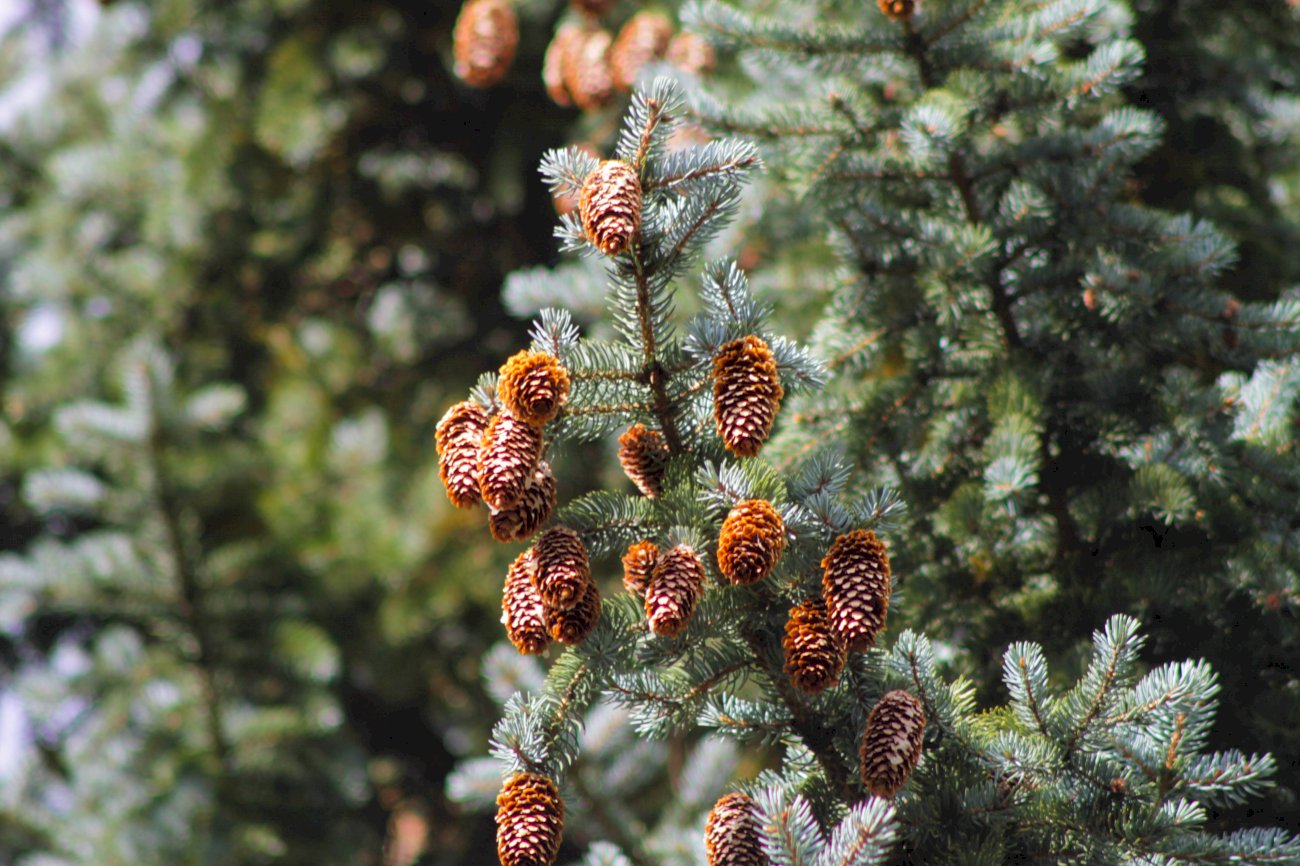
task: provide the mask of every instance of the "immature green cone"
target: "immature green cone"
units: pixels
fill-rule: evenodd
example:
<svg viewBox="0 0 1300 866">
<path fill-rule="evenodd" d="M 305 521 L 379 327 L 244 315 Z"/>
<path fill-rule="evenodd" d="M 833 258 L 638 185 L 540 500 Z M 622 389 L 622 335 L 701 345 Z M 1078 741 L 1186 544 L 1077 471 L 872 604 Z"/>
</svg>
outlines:
<svg viewBox="0 0 1300 866">
<path fill-rule="evenodd" d="M 542 460 L 525 486 L 519 500 L 512 508 L 500 510 L 490 509 L 489 528 L 494 539 L 503 542 L 524 540 L 536 533 L 550 516 L 556 504 L 557 494 L 556 481 L 548 461 Z"/>
<path fill-rule="evenodd" d="M 649 498 L 656 498 L 662 491 L 662 483 L 670 453 L 666 440 L 660 432 L 638 423 L 631 426 L 619 439 L 618 458 L 625 473 L 643 495 Z"/>
<path fill-rule="evenodd" d="M 535 585 L 545 606 L 554 609 L 565 609 L 578 605 L 592 580 L 588 553 L 577 533 L 568 527 L 558 526 L 544 531 L 534 544 L 537 566 Z"/>
<path fill-rule="evenodd" d="M 521 654 L 539 654 L 545 651 L 550 642 L 544 606 L 534 586 L 536 563 L 533 550 L 529 549 L 518 556 L 508 569 L 502 599 L 502 621 L 508 638 Z"/>
<path fill-rule="evenodd" d="M 588 582 L 586 589 L 577 604 L 565 609 L 545 607 L 545 617 L 546 627 L 551 637 L 559 643 L 568 646 L 579 644 L 593 631 L 599 620 L 601 605 L 601 593 L 594 580 Z"/>
<path fill-rule="evenodd" d="M 720 570 L 724 577 L 734 584 L 748 585 L 762 580 L 770 574 L 779 560 L 786 546 L 785 525 L 780 513 L 766 499 L 745 500 L 733 507 L 724 521 L 720 532 L 717 555 Z"/>
<path fill-rule="evenodd" d="M 570 379 L 567 369 L 553 356 L 546 353 L 524 350 L 510 357 L 499 370 L 498 397 L 503 405 L 520 420 L 535 426 L 543 425 L 553 419 L 567 399 L 570 387 Z"/>
<path fill-rule="evenodd" d="M 478 88 L 488 87 L 500 81 L 508 71 L 514 59 L 519 40 L 518 22 L 512 6 L 505 0 L 469 0 L 462 7 L 453 30 L 454 73 L 468 85 Z"/>
<path fill-rule="evenodd" d="M 555 782 L 544 776 L 533 773 L 520 773 L 507 780 L 497 798 L 497 851 L 501 866 L 552 866 L 558 854 L 564 824 L 564 805 Z"/>
<path fill-rule="evenodd" d="M 518 504 L 541 458 L 544 444 L 541 429 L 517 418 L 507 411 L 501 411 L 491 419 L 483 436 L 479 455 L 478 472 L 481 497 L 492 509 L 503 510 L 512 508 Z"/>
<path fill-rule="evenodd" d="M 768 866 L 769 861 L 761 845 L 761 824 L 756 804 L 747 794 L 734 792 L 725 795 L 718 800 L 710 811 L 706 822 L 705 838 L 708 866 Z"/>
<path fill-rule="evenodd" d="M 581 188 L 580 211 L 583 226 L 589 240 L 606 255 L 616 255 L 626 250 L 633 241 L 640 227 L 642 212 L 642 192 L 639 178 L 635 170 L 627 163 L 620 160 L 605 160 L 587 176 Z"/>
<path fill-rule="evenodd" d="M 860 748 L 860 769 L 862 780 L 870 792 L 882 797 L 892 797 L 911 775 L 921 756 L 926 717 L 921 701 L 906 691 L 894 690 L 885 694 L 870 712 Z"/>
<path fill-rule="evenodd" d="M 846 659 L 846 652 L 843 642 L 830 626 L 821 599 L 810 599 L 790 609 L 783 642 L 785 654 L 785 670 L 797 688 L 809 694 L 816 694 L 837 683 Z"/>
<path fill-rule="evenodd" d="M 481 441 L 488 424 L 487 410 L 475 401 L 463 401 L 452 406 L 438 423 L 435 432 L 436 445 L 439 456 L 439 474 L 451 503 L 459 508 L 469 508 L 481 501 L 479 471 L 479 454 Z"/>
<path fill-rule="evenodd" d="M 888 17 L 894 20 L 899 21 L 910 18 L 914 13 L 916 4 L 914 0 L 878 0 L 878 5 L 881 11 Z"/>
<path fill-rule="evenodd" d="M 746 457 L 756 455 L 768 437 L 784 393 L 779 381 L 776 362 L 768 344 L 758 337 L 751 335 L 722 345 L 713 361 L 716 430 L 727 448 L 738 456 Z"/>
<path fill-rule="evenodd" d="M 631 593 L 644 597 L 650 582 L 652 571 L 659 554 L 658 546 L 649 541 L 641 541 L 629 546 L 621 561 L 624 569 L 623 585 Z"/>
<path fill-rule="evenodd" d="M 645 596 L 645 609 L 650 628 L 654 634 L 665 637 L 675 637 L 685 629 L 704 589 L 705 571 L 699 556 L 692 547 L 682 544 L 660 554 L 652 570 L 650 583 Z"/>
<path fill-rule="evenodd" d="M 620 90 L 626 92 L 631 89 L 637 75 L 645 65 L 664 56 L 673 33 L 673 26 L 667 17 L 659 13 L 650 11 L 639 11 L 621 29 L 611 49 L 610 58 L 614 84 Z"/>
<path fill-rule="evenodd" d="M 598 27 L 585 27 L 573 40 L 561 60 L 561 70 L 565 87 L 573 103 L 580 109 L 588 112 L 600 110 L 608 105 L 616 95 L 609 55 L 613 37 L 608 31 Z"/>
<path fill-rule="evenodd" d="M 837 537 L 821 563 L 823 570 L 823 592 L 830 622 L 846 643 L 849 651 L 863 651 L 875 645 L 877 637 L 885 625 L 891 589 L 890 565 L 885 546 L 872 531 L 859 529 Z"/>
</svg>

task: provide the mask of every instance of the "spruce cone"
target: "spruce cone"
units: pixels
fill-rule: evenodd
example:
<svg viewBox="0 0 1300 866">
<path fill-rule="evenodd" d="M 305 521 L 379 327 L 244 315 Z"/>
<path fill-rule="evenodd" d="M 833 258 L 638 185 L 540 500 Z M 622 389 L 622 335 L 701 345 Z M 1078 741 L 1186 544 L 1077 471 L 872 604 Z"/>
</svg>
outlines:
<svg viewBox="0 0 1300 866">
<path fill-rule="evenodd" d="M 487 409 L 472 401 L 463 401 L 452 406 L 438 423 L 435 433 L 436 444 L 439 455 L 439 473 L 449 498 L 456 507 L 469 508 L 481 501 L 478 467 L 480 444 L 488 423 Z"/>
<path fill-rule="evenodd" d="M 708 41 L 693 33 L 687 32 L 680 32 L 673 37 L 669 43 L 666 54 L 667 60 L 676 67 L 691 74 L 704 75 L 712 72 L 716 65 L 716 55 L 713 48 Z"/>
<path fill-rule="evenodd" d="M 581 25 L 571 21 L 563 24 L 556 31 L 544 55 L 542 77 L 546 91 L 555 104 L 562 107 L 571 107 L 574 103 L 565 83 L 564 72 L 567 57 L 575 48 L 584 31 Z"/>
<path fill-rule="evenodd" d="M 861 651 L 874 646 L 878 635 L 885 626 L 891 588 L 890 567 L 885 545 L 870 530 L 855 530 L 837 538 L 823 559 L 823 592 L 831 624 L 846 643 L 850 651 Z"/>
<path fill-rule="evenodd" d="M 542 456 L 543 440 L 541 429 L 525 422 L 504 410 L 490 420 L 483 436 L 478 465 L 480 491 L 484 501 L 493 509 L 504 510 L 515 507 L 519 502 Z"/>
<path fill-rule="evenodd" d="M 906 781 L 916 766 L 921 755 L 926 716 L 921 701 L 907 691 L 893 690 L 884 695 L 869 714 L 860 749 L 860 770 L 863 781 L 870 792 L 880 797 L 892 797 Z"/>
<path fill-rule="evenodd" d="M 550 642 L 548 634 L 545 609 L 533 584 L 536 567 L 534 552 L 530 549 L 518 556 L 508 569 L 503 593 L 501 622 L 505 626 L 507 637 L 521 654 L 539 654 L 545 651 Z"/>
<path fill-rule="evenodd" d="M 770 574 L 784 551 L 786 542 L 784 521 L 772 504 L 765 500 L 745 500 L 733 507 L 724 521 L 720 533 L 717 556 L 721 573 L 733 584 L 749 585 L 762 580 Z"/>
<path fill-rule="evenodd" d="M 537 564 L 535 585 L 545 606 L 554 609 L 567 609 L 579 604 L 592 581 L 588 553 L 577 533 L 568 527 L 558 526 L 544 531 L 534 545 Z"/>
<path fill-rule="evenodd" d="M 532 773 L 522 773 L 514 776 L 505 783 L 497 798 L 497 850 L 501 866 L 552 866 L 558 854 L 564 822 L 564 806 L 555 782 L 544 776 Z"/>
<path fill-rule="evenodd" d="M 714 393 L 717 430 L 727 449 L 742 457 L 753 456 L 758 453 L 769 434 L 784 393 L 779 381 L 776 362 L 767 343 L 753 335 L 722 345 L 714 359 Z"/>
<path fill-rule="evenodd" d="M 682 544 L 660 554 L 652 570 L 650 583 L 645 596 L 645 609 L 651 631 L 660 636 L 675 637 L 684 630 L 704 589 L 705 573 L 700 557 L 692 547 Z"/>
<path fill-rule="evenodd" d="M 760 819 L 755 802 L 745 793 L 735 792 L 721 797 L 711 810 L 707 819 L 705 833 L 708 866 L 768 866 L 769 861 L 762 848 Z"/>
<path fill-rule="evenodd" d="M 810 694 L 816 694 L 836 684 L 846 659 L 846 651 L 842 640 L 834 631 L 827 620 L 824 606 L 820 599 L 810 599 L 790 609 L 783 642 L 785 653 L 785 671 L 800 690 Z"/>
<path fill-rule="evenodd" d="M 503 78 L 508 71 L 514 59 L 519 39 L 518 21 L 511 5 L 503 0 L 467 0 L 460 10 L 453 32 L 454 73 L 468 85 L 478 88 L 489 87 Z"/>
<path fill-rule="evenodd" d="M 632 544 L 627 550 L 622 559 L 624 571 L 623 584 L 628 591 L 644 598 L 651 579 L 652 572 L 659 553 L 658 546 L 648 540 Z"/>
<path fill-rule="evenodd" d="M 510 357 L 499 370 L 498 397 L 507 410 L 526 423 L 536 426 L 542 425 L 553 419 L 568 397 L 570 382 L 568 371 L 555 357 L 546 353 L 524 350 Z"/>
<path fill-rule="evenodd" d="M 642 194 L 640 182 L 636 172 L 630 165 L 620 160 L 605 160 L 584 180 L 580 198 L 580 212 L 584 229 L 589 239 L 606 255 L 616 255 L 626 250 L 632 243 L 639 229 L 642 215 Z"/>
<path fill-rule="evenodd" d="M 619 461 L 625 473 L 643 495 L 649 498 L 656 498 L 662 490 L 662 483 L 669 456 L 668 445 L 660 432 L 638 423 L 631 426 L 619 439 Z"/>
<path fill-rule="evenodd" d="M 625 23 L 613 45 L 610 56 L 614 83 L 617 88 L 625 92 L 630 90 L 640 70 L 648 63 L 664 56 L 673 33 L 672 23 L 663 14 L 641 10 Z"/>
<path fill-rule="evenodd" d="M 915 10 L 915 0 L 878 0 L 878 4 L 881 11 L 888 17 L 894 20 L 899 21 L 910 18 L 913 14 Z"/>
<path fill-rule="evenodd" d="M 489 528 L 494 539 L 503 542 L 508 542 L 526 539 L 535 533 L 549 518 L 556 504 L 557 492 L 556 482 L 549 463 L 543 460 L 538 465 L 525 487 L 520 499 L 512 508 L 502 510 L 490 509 Z"/>
<path fill-rule="evenodd" d="M 612 36 L 607 30 L 596 28 L 584 28 L 561 58 L 561 66 L 563 82 L 573 103 L 582 111 L 595 111 L 605 107 L 614 99 L 615 91 L 609 58 Z"/>
<path fill-rule="evenodd" d="M 601 609 L 601 593 L 594 580 L 588 582 L 586 590 L 576 605 L 566 609 L 545 608 L 545 623 L 551 637 L 563 645 L 570 646 L 580 643 L 592 632 L 598 622 Z"/>
</svg>

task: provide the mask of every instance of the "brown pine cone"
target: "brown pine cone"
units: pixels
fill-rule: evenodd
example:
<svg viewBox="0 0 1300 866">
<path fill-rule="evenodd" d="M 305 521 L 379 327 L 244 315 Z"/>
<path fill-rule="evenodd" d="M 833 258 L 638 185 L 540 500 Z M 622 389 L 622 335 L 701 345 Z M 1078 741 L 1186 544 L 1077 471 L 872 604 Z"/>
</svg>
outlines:
<svg viewBox="0 0 1300 866">
<path fill-rule="evenodd" d="M 592 27 L 583 29 L 561 59 L 562 79 L 573 104 L 583 111 L 596 111 L 609 105 L 616 94 L 609 57 L 612 40 L 611 34 L 604 29 Z"/>
<path fill-rule="evenodd" d="M 761 823 L 756 804 L 747 794 L 734 792 L 723 796 L 715 803 L 708 816 L 705 829 L 707 860 L 709 866 L 769 866 L 769 861 L 763 850 L 761 842 Z"/>
<path fill-rule="evenodd" d="M 827 620 L 824 606 L 820 599 L 810 599 L 790 609 L 783 642 L 785 653 L 785 670 L 797 688 L 809 694 L 816 694 L 836 684 L 846 659 L 846 652 L 843 642 L 830 626 Z"/>
<path fill-rule="evenodd" d="M 891 588 L 890 566 L 885 545 L 870 530 L 855 530 L 837 538 L 821 562 L 823 570 L 823 594 L 831 624 L 844 640 L 850 651 L 862 651 L 874 646 L 878 635 L 885 626 Z"/>
<path fill-rule="evenodd" d="M 881 11 L 888 17 L 894 20 L 899 21 L 910 18 L 913 14 L 915 10 L 915 0 L 878 0 L 878 4 Z"/>
<path fill-rule="evenodd" d="M 546 627 L 551 637 L 561 644 L 568 646 L 579 644 L 592 632 L 599 620 L 601 608 L 601 593 L 594 580 L 588 582 L 586 589 L 577 604 L 565 609 L 545 607 L 545 617 Z"/>
<path fill-rule="evenodd" d="M 720 533 L 717 556 L 721 573 L 733 584 L 749 585 L 762 580 L 770 574 L 779 560 L 786 546 L 785 525 L 780 513 L 766 499 L 745 500 L 733 507 L 724 521 Z"/>
<path fill-rule="evenodd" d="M 708 41 L 693 33 L 687 32 L 680 32 L 673 37 L 669 43 L 666 54 L 667 60 L 676 67 L 691 74 L 706 75 L 716 68 L 716 55 L 713 48 Z"/>
<path fill-rule="evenodd" d="M 537 563 L 535 585 L 546 608 L 567 609 L 579 604 L 592 581 L 588 552 L 577 533 L 568 527 L 558 526 L 547 530 L 540 535 L 534 546 Z"/>
<path fill-rule="evenodd" d="M 884 695 L 870 712 L 860 748 L 860 769 L 862 780 L 870 792 L 880 797 L 892 797 L 906 781 L 916 766 L 921 756 L 926 717 L 921 701 L 907 691 L 893 690 Z"/>
<path fill-rule="evenodd" d="M 699 556 L 692 547 L 682 544 L 660 554 L 651 572 L 651 579 L 645 595 L 645 609 L 651 631 L 658 636 L 675 637 L 684 630 L 704 590 L 705 572 Z"/>
<path fill-rule="evenodd" d="M 568 371 L 555 357 L 546 353 L 524 350 L 510 357 L 499 370 L 498 397 L 507 410 L 526 423 L 539 426 L 552 420 L 568 397 L 570 382 Z"/>
<path fill-rule="evenodd" d="M 533 583 L 536 567 L 534 552 L 530 549 L 518 556 L 508 569 L 503 593 L 501 622 L 505 626 L 507 637 L 521 654 L 539 654 L 545 651 L 550 642 L 544 607 Z"/>
<path fill-rule="evenodd" d="M 714 359 L 714 385 L 716 430 L 729 451 L 743 457 L 756 455 L 768 437 L 784 393 L 779 381 L 776 363 L 768 343 L 753 335 L 722 345 Z"/>
<path fill-rule="evenodd" d="M 600 16 L 606 14 L 613 6 L 616 0 L 570 0 L 573 9 L 591 16 Z"/>
<path fill-rule="evenodd" d="M 630 90 L 640 70 L 647 64 L 664 56 L 673 33 L 673 25 L 667 17 L 659 13 L 642 10 L 628 20 L 621 30 L 611 49 L 610 60 L 614 83 L 617 88 L 625 92 Z"/>
<path fill-rule="evenodd" d="M 523 540 L 534 534 L 549 518 L 556 504 L 557 492 L 556 481 L 548 462 L 542 460 L 538 465 L 515 506 L 502 510 L 490 509 L 489 526 L 493 538 L 502 542 Z"/>
<path fill-rule="evenodd" d="M 625 473 L 643 495 L 649 498 L 656 498 L 662 490 L 662 483 L 669 456 L 669 449 L 663 434 L 638 423 L 631 426 L 619 439 L 619 461 Z"/>
<path fill-rule="evenodd" d="M 514 59 L 519 40 L 518 22 L 512 6 L 504 0 L 467 0 L 461 9 L 454 28 L 453 37 L 454 73 L 468 85 L 478 88 L 488 87 L 500 81 L 507 73 Z"/>
<path fill-rule="evenodd" d="M 438 423 L 434 434 L 439 455 L 439 474 L 451 503 L 460 508 L 469 508 L 481 501 L 478 464 L 481 440 L 488 425 L 487 409 L 472 401 L 463 401 L 452 406 Z"/>
<path fill-rule="evenodd" d="M 628 591 L 644 598 L 651 579 L 652 572 L 659 553 L 658 546 L 648 540 L 632 544 L 627 550 L 622 559 L 624 571 L 623 584 Z"/>
<path fill-rule="evenodd" d="M 636 172 L 629 164 L 620 160 L 605 160 L 583 180 L 580 197 L 580 211 L 583 227 L 589 240 L 607 255 L 613 256 L 625 251 L 632 243 L 639 229 L 642 215 L 642 193 L 640 181 Z"/>
<path fill-rule="evenodd" d="M 483 436 L 479 456 L 478 471 L 481 496 L 492 509 L 503 510 L 515 507 L 519 502 L 541 459 L 544 444 L 541 428 L 524 422 L 504 409 L 491 419 Z"/>
<path fill-rule="evenodd" d="M 555 782 L 544 776 L 532 773 L 520 773 L 507 780 L 497 798 L 497 850 L 501 866 L 552 866 L 558 854 L 564 824 L 564 805 Z"/>
<path fill-rule="evenodd" d="M 583 27 L 575 22 L 570 21 L 563 24 L 557 29 L 544 55 L 542 77 L 546 91 L 555 104 L 562 107 L 571 107 L 574 103 L 565 83 L 564 70 L 567 56 L 574 49 L 584 32 Z"/>
</svg>

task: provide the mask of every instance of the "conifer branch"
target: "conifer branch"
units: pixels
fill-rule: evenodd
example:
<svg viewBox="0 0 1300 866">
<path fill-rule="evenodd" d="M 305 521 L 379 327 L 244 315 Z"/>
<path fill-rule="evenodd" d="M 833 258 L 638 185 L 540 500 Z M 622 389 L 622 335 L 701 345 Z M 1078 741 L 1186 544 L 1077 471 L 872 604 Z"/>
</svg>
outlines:
<svg viewBox="0 0 1300 866">
<path fill-rule="evenodd" d="M 641 260 L 639 244 L 631 252 L 635 271 L 636 285 L 636 307 L 645 362 L 644 375 L 653 395 L 652 410 L 658 421 L 671 455 L 683 452 L 683 445 L 676 421 L 676 409 L 667 389 L 669 375 L 657 358 L 657 348 L 652 318 L 649 279 Z"/>
</svg>

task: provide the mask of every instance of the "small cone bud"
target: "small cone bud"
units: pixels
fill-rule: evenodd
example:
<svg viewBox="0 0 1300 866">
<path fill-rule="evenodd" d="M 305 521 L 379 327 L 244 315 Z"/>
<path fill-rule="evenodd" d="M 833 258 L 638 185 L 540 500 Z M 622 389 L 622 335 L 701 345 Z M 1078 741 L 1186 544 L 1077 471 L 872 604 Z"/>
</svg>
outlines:
<svg viewBox="0 0 1300 866">
<path fill-rule="evenodd" d="M 605 160 L 584 180 L 580 197 L 580 210 L 583 226 L 589 240 L 607 255 L 616 255 L 626 250 L 632 243 L 639 229 L 642 215 L 642 190 L 636 171 L 622 160 Z"/>
<path fill-rule="evenodd" d="M 767 500 L 755 499 L 740 502 L 731 509 L 721 528 L 717 553 L 720 572 L 733 584 L 749 585 L 762 580 L 768 576 L 777 564 L 786 546 L 785 525 L 780 513 Z"/>
<path fill-rule="evenodd" d="M 913 14 L 915 10 L 915 0 L 878 0 L 878 4 L 881 11 L 888 17 L 894 20 L 899 21 L 910 18 Z"/>
<path fill-rule="evenodd" d="M 650 628 L 654 634 L 665 637 L 675 637 L 684 630 L 704 589 L 705 574 L 703 565 L 697 552 L 688 545 L 679 545 L 659 555 L 652 570 L 650 583 L 645 596 L 645 608 Z"/>
<path fill-rule="evenodd" d="M 697 75 L 705 75 L 713 71 L 716 65 L 716 55 L 713 48 L 708 41 L 693 33 L 687 32 L 679 32 L 670 41 L 665 55 L 669 63 L 686 72 Z"/>
<path fill-rule="evenodd" d="M 532 549 L 520 554 L 508 569 L 503 593 L 501 622 L 505 626 L 507 637 L 521 654 L 541 654 L 550 643 L 544 607 L 534 585 L 536 562 Z"/>
<path fill-rule="evenodd" d="M 463 401 L 452 406 L 438 423 L 434 434 L 439 455 L 439 474 L 451 502 L 458 508 L 469 508 L 481 501 L 478 460 L 481 441 L 488 424 L 488 415 L 484 407 L 472 401 Z"/>
<path fill-rule="evenodd" d="M 601 593 L 595 581 L 589 581 L 585 591 L 576 605 L 565 609 L 545 608 L 545 618 L 547 630 L 552 638 L 563 645 L 570 646 L 581 643 L 592 632 L 599 620 L 601 605 Z"/>
<path fill-rule="evenodd" d="M 809 694 L 816 694 L 836 684 L 846 659 L 846 653 L 843 642 L 830 626 L 827 620 L 824 606 L 820 599 L 811 599 L 790 609 L 783 642 L 785 653 L 785 670 L 797 688 Z"/>
<path fill-rule="evenodd" d="M 609 56 L 613 37 L 608 31 L 598 28 L 584 28 L 561 59 L 561 68 L 564 85 L 574 105 L 584 111 L 596 111 L 609 105 L 616 93 Z"/>
<path fill-rule="evenodd" d="M 501 866 L 552 866 L 558 854 L 564 824 L 564 806 L 555 782 L 544 776 L 532 773 L 522 773 L 514 776 L 504 784 L 497 798 L 497 851 Z"/>
<path fill-rule="evenodd" d="M 708 816 L 705 829 L 706 853 L 709 866 L 769 866 L 769 861 L 762 847 L 761 821 L 755 802 L 747 795 L 737 791 L 723 796 L 715 803 Z"/>
<path fill-rule="evenodd" d="M 555 104 L 562 107 L 570 107 L 574 104 L 565 82 L 564 71 L 566 59 L 582 37 L 584 32 L 582 26 L 571 21 L 560 26 L 556 31 L 544 55 L 542 73 L 543 83 L 548 94 Z"/>
<path fill-rule="evenodd" d="M 524 350 L 509 358 L 499 370 L 498 396 L 503 405 L 520 420 L 535 426 L 543 425 L 553 419 L 567 399 L 570 386 L 569 372 L 555 357 L 546 353 Z"/>
<path fill-rule="evenodd" d="M 669 448 L 662 434 L 639 423 L 631 426 L 619 439 L 619 461 L 625 473 L 643 495 L 649 498 L 656 498 L 662 491 L 662 483 L 669 456 Z"/>
<path fill-rule="evenodd" d="M 627 550 L 622 559 L 624 571 L 623 585 L 631 593 L 644 597 L 650 583 L 652 572 L 659 553 L 658 547 L 651 541 L 643 541 L 632 544 Z"/>
<path fill-rule="evenodd" d="M 860 769 L 863 782 L 871 793 L 883 797 L 892 797 L 907 780 L 920 759 L 926 719 L 923 705 L 916 697 L 905 691 L 896 690 L 886 693 L 870 712 L 860 750 Z"/>
<path fill-rule="evenodd" d="M 500 81 L 508 71 L 514 59 L 519 40 L 518 22 L 514 10 L 506 0 L 469 0 L 462 7 L 455 25 L 453 35 L 454 72 L 467 84 L 478 89 L 488 87 Z"/>
<path fill-rule="evenodd" d="M 515 507 L 519 502 L 542 456 L 543 440 L 541 429 L 517 418 L 507 411 L 502 411 L 491 420 L 483 436 L 479 456 L 478 471 L 481 497 L 492 509 L 503 510 Z"/>
<path fill-rule="evenodd" d="M 784 393 L 780 384 L 775 359 L 767 343 L 753 335 L 722 345 L 714 359 L 714 382 L 715 416 L 718 433 L 728 450 L 743 457 L 756 455 L 768 437 Z"/>
<path fill-rule="evenodd" d="M 515 506 L 508 509 L 490 511 L 489 526 L 493 538 L 502 542 L 524 540 L 536 533 L 550 516 L 556 504 L 557 492 L 556 480 L 549 464 L 543 460 L 538 465 Z"/>
<path fill-rule="evenodd" d="M 558 526 L 547 530 L 540 535 L 534 546 L 537 564 L 535 584 L 544 605 L 554 609 L 566 609 L 577 605 L 592 582 L 588 553 L 577 533 L 568 527 Z"/>
<path fill-rule="evenodd" d="M 611 49 L 610 60 L 614 83 L 619 90 L 626 92 L 630 90 L 640 70 L 647 64 L 664 56 L 673 33 L 673 27 L 668 18 L 657 12 L 641 11 L 628 20 L 621 30 Z"/>
<path fill-rule="evenodd" d="M 843 639 L 850 651 L 862 651 L 875 645 L 877 637 L 885 625 L 891 589 L 890 566 L 885 546 L 871 530 L 855 530 L 837 538 L 823 559 L 823 593 L 831 625 Z"/>
</svg>

